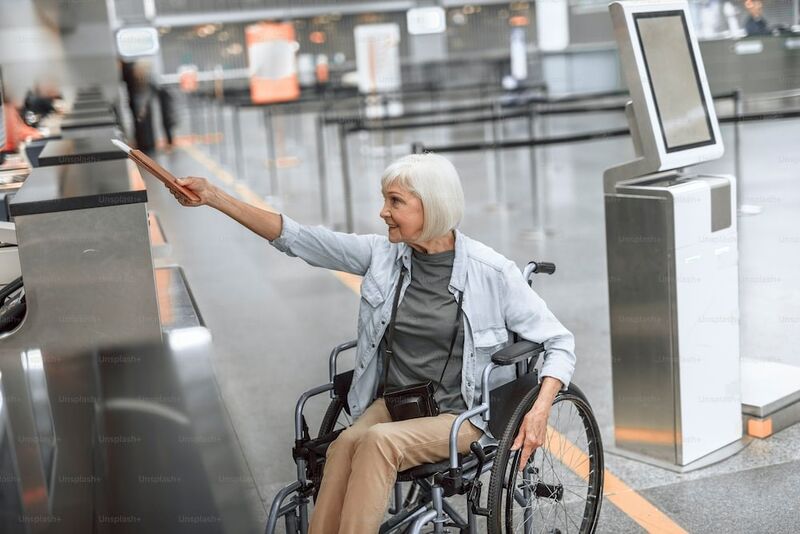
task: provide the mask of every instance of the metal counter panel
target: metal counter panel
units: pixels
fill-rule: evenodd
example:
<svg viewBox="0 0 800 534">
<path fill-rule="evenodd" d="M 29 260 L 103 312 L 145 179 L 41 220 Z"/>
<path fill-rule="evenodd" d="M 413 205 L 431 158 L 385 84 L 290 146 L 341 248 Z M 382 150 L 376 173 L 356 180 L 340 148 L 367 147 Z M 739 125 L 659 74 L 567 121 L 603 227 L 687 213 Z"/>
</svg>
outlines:
<svg viewBox="0 0 800 534">
<path fill-rule="evenodd" d="M 672 246 L 669 204 L 665 198 L 618 196 L 606 196 L 607 249 L 608 263 L 613 392 L 616 446 L 673 463 L 677 461 L 678 414 L 677 375 L 674 311 L 671 307 L 674 275 L 674 252 Z"/>
<path fill-rule="evenodd" d="M 84 137 L 61 140 L 49 141 L 39 155 L 37 167 L 84 163 L 92 163 L 102 161 L 125 159 L 127 155 L 112 144 L 108 138 L 100 137 Z"/>
<path fill-rule="evenodd" d="M 82 209 L 107 207 L 115 205 L 146 202 L 147 194 L 143 186 L 134 184 L 131 180 L 127 160 L 115 160 L 37 168 L 33 170 L 18 193 L 10 204 L 10 214 L 15 217 L 25 215 Z"/>
</svg>

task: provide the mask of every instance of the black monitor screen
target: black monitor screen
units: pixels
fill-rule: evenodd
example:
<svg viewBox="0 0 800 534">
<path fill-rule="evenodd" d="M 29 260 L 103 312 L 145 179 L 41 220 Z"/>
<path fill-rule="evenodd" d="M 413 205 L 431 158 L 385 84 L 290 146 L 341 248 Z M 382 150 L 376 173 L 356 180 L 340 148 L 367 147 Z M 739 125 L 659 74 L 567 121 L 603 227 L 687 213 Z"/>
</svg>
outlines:
<svg viewBox="0 0 800 534">
<path fill-rule="evenodd" d="M 686 18 L 682 10 L 633 14 L 664 143 L 668 153 L 714 144 L 715 139 L 691 43 Z"/>
</svg>

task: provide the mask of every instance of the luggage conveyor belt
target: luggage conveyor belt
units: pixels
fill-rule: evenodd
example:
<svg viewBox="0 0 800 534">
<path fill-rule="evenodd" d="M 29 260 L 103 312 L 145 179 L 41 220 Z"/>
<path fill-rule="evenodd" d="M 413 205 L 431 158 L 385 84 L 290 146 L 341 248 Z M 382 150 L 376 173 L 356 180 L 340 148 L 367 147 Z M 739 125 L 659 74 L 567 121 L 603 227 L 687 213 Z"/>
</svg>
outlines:
<svg viewBox="0 0 800 534">
<path fill-rule="evenodd" d="M 166 334 L 176 330 L 206 326 L 187 283 L 184 272 L 180 266 L 172 265 L 154 269 L 158 302 L 162 331 Z"/>
</svg>

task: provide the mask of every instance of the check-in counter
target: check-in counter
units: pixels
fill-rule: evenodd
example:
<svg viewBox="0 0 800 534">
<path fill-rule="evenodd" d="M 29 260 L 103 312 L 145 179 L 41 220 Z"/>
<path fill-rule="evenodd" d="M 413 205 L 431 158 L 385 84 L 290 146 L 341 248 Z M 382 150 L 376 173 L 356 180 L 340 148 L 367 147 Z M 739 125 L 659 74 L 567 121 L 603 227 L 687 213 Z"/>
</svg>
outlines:
<svg viewBox="0 0 800 534">
<path fill-rule="evenodd" d="M 116 119 L 111 110 L 99 108 L 91 108 L 84 110 L 66 112 L 63 117 L 65 119 L 79 119 L 77 120 L 97 119 L 116 120 Z"/>
<path fill-rule="evenodd" d="M 47 166 L 115 160 L 126 159 L 126 154 L 114 146 L 107 137 L 80 137 L 61 140 L 55 140 L 48 142 L 37 158 L 37 166 L 43 167 Z"/>
<path fill-rule="evenodd" d="M 103 113 L 109 113 L 112 111 L 112 107 L 107 101 L 101 101 L 97 102 L 92 102 L 84 104 L 77 102 L 73 102 L 69 109 L 66 112 L 66 114 L 80 114 Z"/>
<path fill-rule="evenodd" d="M 62 133 L 68 130 L 97 128 L 104 127 L 116 126 L 117 124 L 116 118 L 111 115 L 106 116 L 91 116 L 83 118 L 64 118 L 61 122 L 61 129 Z"/>
<path fill-rule="evenodd" d="M 144 532 L 252 532 L 253 523 L 241 492 L 253 480 L 239 474 L 234 444 L 212 375 L 210 339 L 181 269 L 175 265 L 154 269 L 144 183 L 131 161 L 116 159 L 34 168 L 9 206 L 15 225 L 28 313 L 14 330 L 0 335 L 0 505 L 0 532 Z"/>
<path fill-rule="evenodd" d="M 22 157 L 14 156 L 5 161 L 0 167 L 0 221 L 9 221 L 9 213 L 8 209 L 10 201 L 19 189 L 31 170 Z M 0 285 L 5 283 L 4 278 L 0 275 Z M 0 238 L 0 247 L 3 242 Z M 1 265 L 0 270 L 4 270 Z"/>
<path fill-rule="evenodd" d="M 103 108 L 107 109 L 110 108 L 110 104 L 106 100 L 98 98 L 99 99 L 80 99 L 73 102 L 72 106 L 72 110 L 75 111 L 90 109 Z"/>
<path fill-rule="evenodd" d="M 725 92 L 739 88 L 745 95 L 749 95 L 797 90 L 800 86 L 800 34 L 790 34 L 779 36 L 763 36 L 732 39 L 709 40 L 699 43 L 710 86 L 712 92 Z"/>
<path fill-rule="evenodd" d="M 113 347 L 90 351 L 33 347 L 16 355 L 24 364 L 19 379 L 28 391 L 9 387 L 4 375 L 0 395 L 0 531 L 4 534 L 19 534 L 75 532 L 105 534 L 136 533 L 257 533 L 253 511 L 247 507 L 246 491 L 254 489 L 254 481 L 241 470 L 238 450 L 214 380 L 208 332 L 202 328 L 176 331 L 165 345 L 155 344 Z M 18 407 L 17 396 L 23 393 L 29 395 L 34 435 L 21 435 L 8 419 Z"/>
<path fill-rule="evenodd" d="M 3 344 L 26 345 L 32 337 L 38 343 L 49 341 L 65 346 L 136 342 L 161 339 L 147 220 L 146 192 L 136 168 L 126 159 L 37 168 L 33 170 L 10 204 L 10 213 L 15 222 L 21 267 L 25 283 L 28 309 L 27 317 L 20 329 L 3 339 Z"/>
<path fill-rule="evenodd" d="M 80 101 L 71 102 L 71 107 L 63 116 L 52 114 L 46 117 L 41 121 L 40 126 L 46 128 L 51 136 L 65 139 L 69 138 L 90 137 L 122 138 L 118 117 L 108 102 L 103 100 Z"/>
<path fill-rule="evenodd" d="M 45 137 L 28 141 L 24 144 L 24 149 L 26 156 L 32 167 L 38 167 L 38 158 L 40 154 L 49 141 L 61 139 L 60 131 L 58 134 L 50 134 Z M 54 124 L 54 122 L 47 119 L 44 120 L 50 124 Z M 48 131 L 52 128 L 48 127 Z"/>
<path fill-rule="evenodd" d="M 97 87 L 93 88 L 79 90 L 76 94 L 75 99 L 76 101 L 89 100 L 94 100 L 103 99 L 104 97 L 101 89 Z"/>
</svg>

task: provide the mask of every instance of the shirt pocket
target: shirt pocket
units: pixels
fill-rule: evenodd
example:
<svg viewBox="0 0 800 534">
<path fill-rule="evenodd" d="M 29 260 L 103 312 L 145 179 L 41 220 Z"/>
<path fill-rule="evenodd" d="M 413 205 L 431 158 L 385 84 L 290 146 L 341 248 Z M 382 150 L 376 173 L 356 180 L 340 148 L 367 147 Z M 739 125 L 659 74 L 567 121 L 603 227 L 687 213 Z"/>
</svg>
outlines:
<svg viewBox="0 0 800 534">
<path fill-rule="evenodd" d="M 374 278 L 372 274 L 368 271 L 363 278 L 361 286 L 361 299 L 374 308 L 378 307 L 385 300 L 385 296 L 382 292 L 377 282 Z"/>
<path fill-rule="evenodd" d="M 473 338 L 476 354 L 480 361 L 488 361 L 493 354 L 505 346 L 508 340 L 508 332 L 504 326 L 496 327 L 484 328 L 473 333 Z"/>
</svg>

